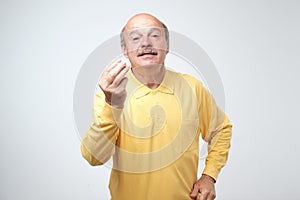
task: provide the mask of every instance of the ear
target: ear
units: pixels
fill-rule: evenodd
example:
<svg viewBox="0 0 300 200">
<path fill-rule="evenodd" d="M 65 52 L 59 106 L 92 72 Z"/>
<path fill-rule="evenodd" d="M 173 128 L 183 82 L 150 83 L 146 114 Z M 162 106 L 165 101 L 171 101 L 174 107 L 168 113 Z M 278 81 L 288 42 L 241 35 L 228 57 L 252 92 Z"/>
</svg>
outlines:
<svg viewBox="0 0 300 200">
<path fill-rule="evenodd" d="M 126 46 L 124 44 L 121 46 L 124 57 L 126 57 L 128 60 L 128 52 Z"/>
<path fill-rule="evenodd" d="M 166 42 L 166 47 L 165 52 L 166 50 L 166 56 L 169 52 L 169 41 Z"/>
<path fill-rule="evenodd" d="M 166 56 L 169 52 L 169 44 L 167 44 L 167 47 L 165 51 L 166 51 Z"/>
</svg>

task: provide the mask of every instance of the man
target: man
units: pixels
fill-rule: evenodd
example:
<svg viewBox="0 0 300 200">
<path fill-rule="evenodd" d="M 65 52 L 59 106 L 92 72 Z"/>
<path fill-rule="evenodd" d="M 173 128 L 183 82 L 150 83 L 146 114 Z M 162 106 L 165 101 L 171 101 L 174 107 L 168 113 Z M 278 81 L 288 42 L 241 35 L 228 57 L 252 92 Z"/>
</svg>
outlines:
<svg viewBox="0 0 300 200">
<path fill-rule="evenodd" d="M 165 58 L 169 50 L 169 42 L 168 29 L 163 23 L 153 16 L 148 14 L 139 14 L 132 17 L 123 28 L 121 35 L 121 46 L 125 57 L 129 59 L 131 66 L 120 60 L 114 63 L 103 72 L 98 85 L 102 90 L 96 97 L 94 107 L 94 120 L 88 131 L 82 140 L 81 148 L 83 157 L 92 165 L 101 165 L 107 161 L 113 156 L 113 168 L 111 174 L 109 186 L 112 200 L 138 200 L 142 199 L 157 200 L 186 200 L 190 199 L 213 200 L 216 196 L 214 185 L 221 169 L 226 164 L 231 138 L 231 125 L 227 116 L 218 108 L 209 92 L 202 86 L 201 82 L 190 76 L 177 73 L 167 70 L 164 65 Z M 204 140 L 208 142 L 208 154 L 205 168 L 200 179 L 197 180 L 199 145 L 199 139 L 200 133 Z"/>
</svg>

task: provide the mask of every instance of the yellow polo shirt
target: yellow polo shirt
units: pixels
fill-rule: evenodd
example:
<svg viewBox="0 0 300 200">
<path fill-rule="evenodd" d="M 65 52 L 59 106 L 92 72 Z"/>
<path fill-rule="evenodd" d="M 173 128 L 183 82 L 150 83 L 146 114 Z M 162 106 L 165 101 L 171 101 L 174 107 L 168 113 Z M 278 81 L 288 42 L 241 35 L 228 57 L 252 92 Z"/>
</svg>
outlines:
<svg viewBox="0 0 300 200">
<path fill-rule="evenodd" d="M 89 129 L 83 138 L 81 148 L 83 157 L 92 165 L 101 165 L 106 162 L 112 157 L 113 162 L 109 186 L 112 200 L 154 200 L 158 199 L 169 200 L 190 200 L 190 193 L 194 184 L 197 180 L 197 176 L 199 152 L 199 135 L 208 143 L 208 154 L 203 174 L 207 174 L 216 180 L 221 169 L 226 163 L 230 146 L 231 132 L 232 127 L 227 116 L 219 109 L 211 95 L 203 86 L 201 82 L 190 76 L 165 70 L 165 76 L 159 87 L 153 90 L 141 84 L 130 71 L 128 75 L 127 96 L 123 109 L 115 109 L 105 102 L 105 95 L 101 92 L 96 95 L 93 112 L 94 120 Z"/>
</svg>

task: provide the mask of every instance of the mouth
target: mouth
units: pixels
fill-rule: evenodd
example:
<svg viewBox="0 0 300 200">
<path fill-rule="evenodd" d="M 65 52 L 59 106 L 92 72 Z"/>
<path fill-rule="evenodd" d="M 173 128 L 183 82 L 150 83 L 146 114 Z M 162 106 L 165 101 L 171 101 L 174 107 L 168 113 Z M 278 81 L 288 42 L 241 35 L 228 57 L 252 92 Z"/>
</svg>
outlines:
<svg viewBox="0 0 300 200">
<path fill-rule="evenodd" d="M 140 57 L 146 55 L 155 55 L 153 56 L 158 55 L 157 51 L 153 49 L 147 48 L 148 49 L 144 49 L 139 52 L 138 51 L 137 57 Z"/>
</svg>

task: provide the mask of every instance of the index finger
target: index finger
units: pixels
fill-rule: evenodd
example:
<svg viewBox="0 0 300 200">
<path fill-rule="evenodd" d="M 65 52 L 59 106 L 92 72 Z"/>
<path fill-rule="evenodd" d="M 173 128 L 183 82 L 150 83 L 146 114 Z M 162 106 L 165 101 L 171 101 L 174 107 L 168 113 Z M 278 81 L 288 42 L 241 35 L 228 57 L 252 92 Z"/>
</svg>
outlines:
<svg viewBox="0 0 300 200">
<path fill-rule="evenodd" d="M 110 65 L 106 70 L 107 71 L 112 71 L 110 70 L 114 68 L 115 67 L 116 67 L 117 64 L 121 62 L 121 59 L 119 59 L 117 60 Z"/>
<path fill-rule="evenodd" d="M 130 68 L 130 66 L 126 65 L 115 77 L 113 81 L 113 84 L 118 85 L 119 85 L 119 84 L 123 79 L 129 70 Z"/>
<path fill-rule="evenodd" d="M 118 76 L 126 67 L 126 63 L 121 61 L 119 63 L 117 60 L 117 62 L 104 72 L 103 77 L 107 80 L 109 84 L 113 82 L 117 75 Z"/>
</svg>

